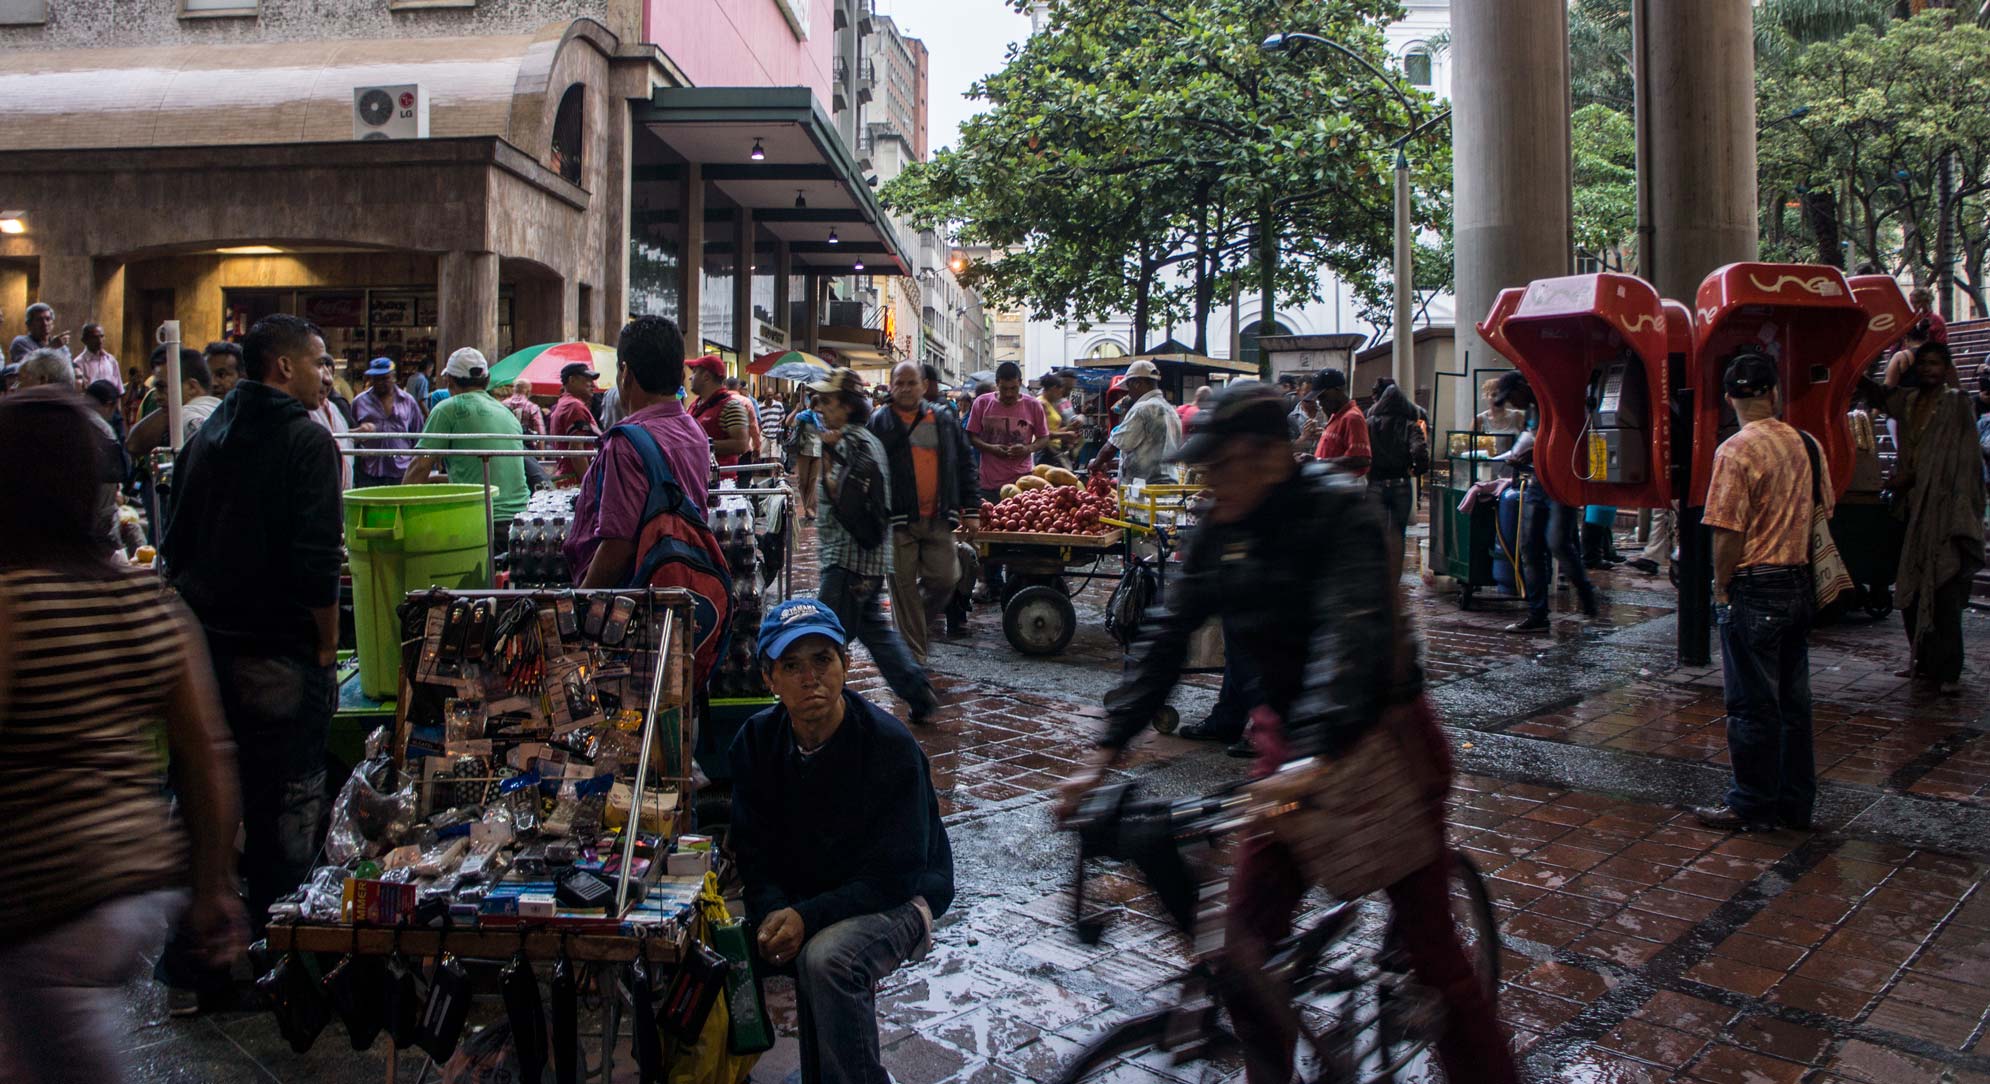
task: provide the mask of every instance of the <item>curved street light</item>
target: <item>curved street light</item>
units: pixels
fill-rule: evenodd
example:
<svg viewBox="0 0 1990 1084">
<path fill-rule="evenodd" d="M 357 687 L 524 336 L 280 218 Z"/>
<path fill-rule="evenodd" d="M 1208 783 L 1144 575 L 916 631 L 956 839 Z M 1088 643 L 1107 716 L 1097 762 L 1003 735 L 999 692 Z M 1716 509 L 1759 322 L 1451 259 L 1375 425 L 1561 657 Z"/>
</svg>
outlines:
<svg viewBox="0 0 1990 1084">
<path fill-rule="evenodd" d="M 1286 52 L 1297 43 L 1322 45 L 1359 64 L 1390 90 L 1405 110 L 1411 128 L 1394 142 L 1394 251 L 1392 269 L 1394 280 L 1394 347 L 1392 353 L 1392 378 L 1411 402 L 1415 402 L 1413 311 L 1414 282 L 1410 171 L 1407 146 L 1427 130 L 1452 117 L 1449 108 L 1426 120 L 1419 120 L 1420 109 L 1395 79 L 1352 48 L 1323 36 L 1302 32 L 1285 32 L 1268 36 L 1260 44 L 1260 50 L 1271 55 Z"/>
</svg>

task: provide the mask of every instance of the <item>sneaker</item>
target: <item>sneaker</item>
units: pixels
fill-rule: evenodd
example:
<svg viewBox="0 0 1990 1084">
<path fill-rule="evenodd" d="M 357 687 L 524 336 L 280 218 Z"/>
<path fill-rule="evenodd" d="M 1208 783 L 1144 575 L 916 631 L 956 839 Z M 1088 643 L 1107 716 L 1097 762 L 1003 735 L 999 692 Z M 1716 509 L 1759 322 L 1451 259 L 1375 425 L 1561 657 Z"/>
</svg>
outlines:
<svg viewBox="0 0 1990 1084">
<path fill-rule="evenodd" d="M 1776 826 L 1774 822 L 1757 821 L 1745 817 L 1730 807 L 1724 805 L 1717 807 L 1698 807 L 1693 810 L 1694 816 L 1703 826 L 1721 831 L 1750 832 L 1773 830 Z"/>
<path fill-rule="evenodd" d="M 1655 575 L 1659 569 L 1658 563 L 1642 557 L 1630 559 L 1626 562 L 1627 566 L 1645 575 Z"/>
<path fill-rule="evenodd" d="M 1256 750 L 1248 737 L 1244 737 L 1237 740 L 1226 747 L 1225 751 L 1228 756 L 1241 759 L 1251 759 L 1257 756 Z"/>
<path fill-rule="evenodd" d="M 167 991 L 168 1016 L 174 1018 L 188 1018 L 201 1014 L 201 998 L 198 990 L 169 987 Z"/>
<path fill-rule="evenodd" d="M 1510 633 L 1534 633 L 1547 631 L 1550 627 L 1550 621 L 1544 616 L 1529 616 L 1521 621 L 1505 626 L 1503 631 Z"/>
<path fill-rule="evenodd" d="M 1580 597 L 1580 611 L 1586 619 L 1597 619 L 1600 615 L 1600 599 L 1597 593 L 1593 590 Z"/>
<path fill-rule="evenodd" d="M 1239 740 L 1239 734 L 1236 728 L 1226 727 L 1208 717 L 1203 720 L 1178 727 L 1174 736 L 1196 741 L 1212 741 L 1233 742 Z"/>
</svg>

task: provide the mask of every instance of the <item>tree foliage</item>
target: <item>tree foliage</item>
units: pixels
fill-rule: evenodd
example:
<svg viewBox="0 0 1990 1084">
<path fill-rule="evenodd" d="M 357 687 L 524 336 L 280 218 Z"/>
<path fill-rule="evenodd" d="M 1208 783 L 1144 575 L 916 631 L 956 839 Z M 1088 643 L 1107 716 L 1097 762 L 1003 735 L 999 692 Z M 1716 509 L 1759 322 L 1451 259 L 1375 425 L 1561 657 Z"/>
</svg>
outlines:
<svg viewBox="0 0 1990 1084">
<path fill-rule="evenodd" d="M 1359 282 L 1389 264 L 1393 225 L 1390 144 L 1439 108 L 1413 88 L 1407 103 L 1358 65 L 1318 47 L 1267 55 L 1258 44 L 1272 33 L 1303 30 L 1344 44 L 1379 66 L 1388 65 L 1381 28 L 1402 12 L 1391 0 L 1058 0 L 1048 27 L 1012 53 L 1008 65 L 971 89 L 990 106 L 963 126 L 959 145 L 907 170 L 881 193 L 887 205 L 916 225 L 949 227 L 963 243 L 990 246 L 1002 255 L 969 270 L 969 278 L 991 296 L 1043 318 L 1089 322 L 1133 312 L 1137 342 L 1154 326 L 1179 319 L 1196 327 L 1196 347 L 1206 350 L 1207 318 L 1215 298 L 1238 275 L 1256 289 L 1262 229 L 1276 239 L 1277 290 L 1282 308 L 1314 298 L 1322 270 Z M 1437 125 L 1411 148 L 1416 224 L 1436 235 L 1449 214 L 1450 144 L 1448 129 Z"/>
<path fill-rule="evenodd" d="M 1840 236 L 1848 243 L 1853 264 L 1868 263 L 1926 282 L 1944 273 L 1944 244 L 1965 266 L 1962 284 L 1983 303 L 1985 246 L 1990 242 L 1990 82 L 1990 31 L 1945 10 L 1931 10 L 1879 30 L 1867 27 L 1801 49 L 1785 65 L 1765 68 L 1759 78 L 1762 115 L 1790 120 L 1766 126 L 1761 139 L 1761 168 L 1771 219 L 1769 233 L 1807 231 L 1812 238 Z M 1810 220 L 1792 224 L 1778 220 L 1789 210 L 1785 195 L 1794 196 Z"/>
</svg>

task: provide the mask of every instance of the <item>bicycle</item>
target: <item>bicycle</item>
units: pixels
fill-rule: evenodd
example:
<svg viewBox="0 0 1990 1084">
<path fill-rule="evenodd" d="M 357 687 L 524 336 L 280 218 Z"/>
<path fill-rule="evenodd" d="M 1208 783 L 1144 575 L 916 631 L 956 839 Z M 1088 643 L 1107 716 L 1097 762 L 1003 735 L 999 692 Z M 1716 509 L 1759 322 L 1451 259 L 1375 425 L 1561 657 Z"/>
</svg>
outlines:
<svg viewBox="0 0 1990 1084">
<path fill-rule="evenodd" d="M 1374 948 L 1357 943 L 1358 936 L 1376 926 L 1360 899 L 1334 901 L 1318 921 L 1271 946 L 1262 970 L 1227 967 L 1220 886 L 1208 874 L 1206 860 L 1216 841 L 1254 821 L 1258 804 L 1240 786 L 1185 800 L 1141 799 L 1133 783 L 1115 783 L 1092 792 L 1071 822 L 1080 839 L 1073 909 L 1077 935 L 1085 944 L 1097 944 L 1107 925 L 1107 912 L 1089 913 L 1085 898 L 1086 866 L 1100 859 L 1121 859 L 1137 867 L 1172 919 L 1192 940 L 1194 963 L 1175 979 L 1183 993 L 1175 1006 L 1138 1015 L 1113 1026 L 1079 1052 L 1056 1079 L 1058 1084 L 1075 1084 L 1154 1051 L 1168 1054 L 1173 1065 L 1239 1059 L 1249 1054 L 1225 1022 L 1232 1004 L 1289 1005 L 1299 1036 L 1298 1078 L 1308 1084 L 1393 1083 L 1432 1045 L 1442 1025 L 1443 1011 L 1434 994 L 1418 986 L 1391 928 Z M 1495 998 L 1499 982 L 1499 937 L 1482 876 L 1465 855 L 1456 852 L 1451 881 L 1455 926 L 1489 998 Z"/>
</svg>

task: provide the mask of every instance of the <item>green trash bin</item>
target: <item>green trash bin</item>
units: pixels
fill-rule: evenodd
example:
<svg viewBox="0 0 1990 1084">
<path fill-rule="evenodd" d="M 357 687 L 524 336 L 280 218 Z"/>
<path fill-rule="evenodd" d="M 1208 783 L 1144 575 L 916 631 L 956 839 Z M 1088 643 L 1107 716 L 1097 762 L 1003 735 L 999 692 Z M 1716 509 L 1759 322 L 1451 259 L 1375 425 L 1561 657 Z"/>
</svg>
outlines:
<svg viewBox="0 0 1990 1084">
<path fill-rule="evenodd" d="M 400 659 L 400 605 L 410 590 L 484 588 L 491 586 L 485 519 L 485 487 L 473 485 L 379 486 L 350 490 L 344 495 L 345 535 L 353 575 L 354 621 L 361 690 L 368 698 L 391 699 L 398 695 Z"/>
</svg>

